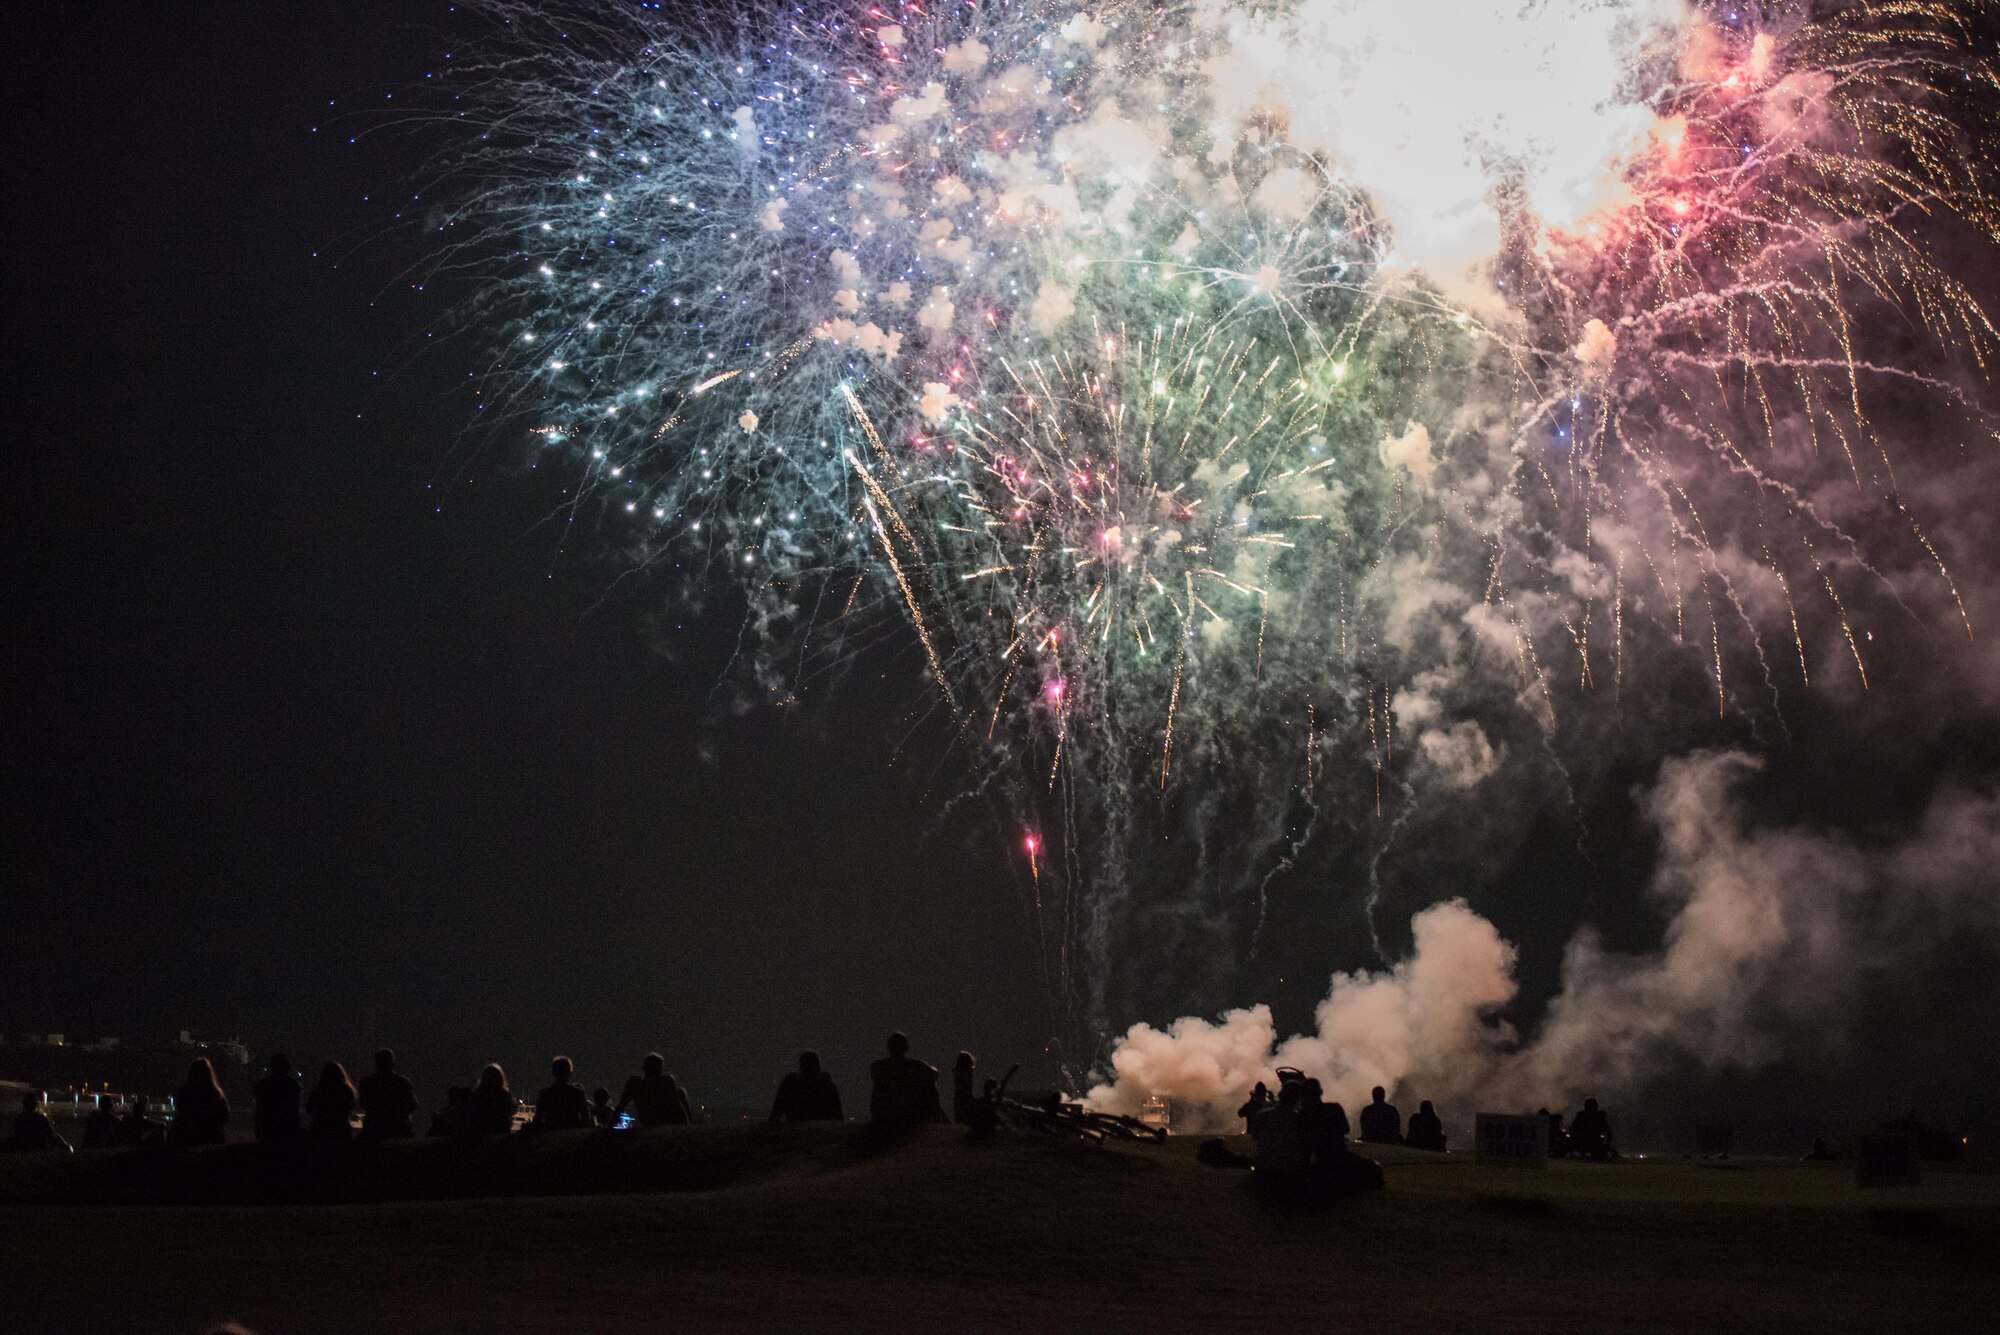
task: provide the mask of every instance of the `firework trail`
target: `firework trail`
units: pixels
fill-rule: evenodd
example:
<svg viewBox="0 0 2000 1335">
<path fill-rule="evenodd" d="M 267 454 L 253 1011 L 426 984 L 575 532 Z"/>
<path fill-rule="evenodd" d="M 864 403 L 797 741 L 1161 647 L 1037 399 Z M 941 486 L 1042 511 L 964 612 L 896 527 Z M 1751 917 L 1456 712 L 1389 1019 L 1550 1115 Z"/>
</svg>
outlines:
<svg viewBox="0 0 2000 1335">
<path fill-rule="evenodd" d="M 1889 506 L 1948 586 L 1947 563 L 1901 495 L 1876 404 L 1918 397 L 1991 434 L 1968 384 L 1993 349 L 1994 327 L 1940 253 L 1990 245 L 1991 61 L 1978 50 L 1969 2 L 1692 6 L 1673 0 L 1552 0 L 1519 8 L 1325 0 L 1276 5 L 829 4 L 569 14 L 487 0 L 496 38 L 452 73 L 465 205 L 445 223 L 444 263 L 481 276 L 471 321 L 506 340 L 485 397 L 521 418 L 641 562 L 672 554 L 691 600 L 724 583 L 746 596 L 760 682 L 781 695 L 840 664 L 889 619 L 904 626 L 969 769 L 1012 804 L 1025 871 L 1065 923 L 1058 1005 L 1085 1034 L 1131 1017 L 1143 969 L 1153 1006 L 1204 996 L 1254 938 L 1271 869 L 1329 824 L 1385 831 L 1399 804 L 1478 787 L 1502 765 L 1494 711 L 1535 723 L 1625 690 L 1634 643 L 1670 643 L 1705 666 L 1717 711 L 1770 713 L 1809 677 L 1868 669 L 1852 592 L 1872 574 L 1841 513 Z"/>
</svg>

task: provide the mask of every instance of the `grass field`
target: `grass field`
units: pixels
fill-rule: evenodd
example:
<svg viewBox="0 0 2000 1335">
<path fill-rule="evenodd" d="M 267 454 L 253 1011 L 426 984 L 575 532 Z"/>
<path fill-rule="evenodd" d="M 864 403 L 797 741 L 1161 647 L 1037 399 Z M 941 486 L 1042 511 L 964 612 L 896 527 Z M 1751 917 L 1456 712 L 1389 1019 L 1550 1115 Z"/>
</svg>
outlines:
<svg viewBox="0 0 2000 1335">
<path fill-rule="evenodd" d="M 1553 1163 L 1546 1171 L 1482 1169 L 1458 1157 L 1382 1149 L 1388 1189 L 1312 1210 L 1274 1207 L 1246 1188 L 1242 1175 L 1196 1165 L 1191 1140 L 1106 1149 L 1013 1140 L 975 1146 L 938 1127 L 885 1146 L 852 1127 L 713 1126 L 608 1137 L 577 1133 L 470 1148 L 418 1143 L 348 1156 L 335 1170 L 273 1181 L 252 1146 L 175 1157 L 114 1154 L 0 1162 L 0 1329 L 193 1332 L 226 1316 L 266 1334 L 363 1331 L 926 1330 L 1977 1330 L 2000 1329 L 2000 1175 L 1969 1169 L 1932 1171 L 1920 1187 L 1858 1192 L 1849 1163 Z M 290 1203 L 146 1204 L 166 1198 L 248 1202 L 285 1197 Z M 383 1199 L 467 1191 L 500 1193 L 469 1199 Z"/>
</svg>

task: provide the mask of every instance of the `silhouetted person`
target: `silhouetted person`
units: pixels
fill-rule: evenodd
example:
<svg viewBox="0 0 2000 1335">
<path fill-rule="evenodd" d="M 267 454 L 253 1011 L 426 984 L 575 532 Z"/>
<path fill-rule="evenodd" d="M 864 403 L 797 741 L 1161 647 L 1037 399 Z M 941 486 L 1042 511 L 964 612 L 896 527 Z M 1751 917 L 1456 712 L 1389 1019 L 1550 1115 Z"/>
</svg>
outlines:
<svg viewBox="0 0 2000 1335">
<path fill-rule="evenodd" d="M 962 1125 L 970 1125 L 977 1097 L 975 1090 L 975 1057 L 968 1051 L 959 1051 L 953 1069 L 953 1121 Z"/>
<path fill-rule="evenodd" d="M 511 1134 L 517 1110 L 516 1101 L 509 1087 L 503 1068 L 498 1063 L 490 1063 L 483 1069 L 469 1100 L 471 1134 L 478 1136 Z"/>
<path fill-rule="evenodd" d="M 1369 1143 L 1401 1143 L 1401 1117 L 1396 1107 L 1386 1101 L 1384 1087 L 1377 1086 L 1372 1091 L 1372 1102 L 1359 1113 L 1360 1140 Z"/>
<path fill-rule="evenodd" d="M 830 1075 L 823 1071 L 818 1053 L 806 1050 L 799 1055 L 798 1070 L 782 1077 L 769 1119 L 774 1122 L 842 1121 L 844 1114 L 838 1090 Z"/>
<path fill-rule="evenodd" d="M 1576 1155 L 1599 1160 L 1606 1160 L 1614 1156 L 1609 1120 L 1594 1098 L 1586 1098 L 1583 1109 L 1570 1121 L 1569 1140 L 1571 1152 Z"/>
<path fill-rule="evenodd" d="M 229 1104 L 217 1080 L 212 1066 L 206 1057 L 197 1057 L 191 1065 L 186 1082 L 175 1096 L 173 1118 L 166 1134 L 166 1143 L 173 1146 L 198 1146 L 223 1144 L 226 1139 L 225 1127 L 229 1116 Z"/>
<path fill-rule="evenodd" d="M 590 1123 L 588 1097 L 581 1087 L 573 1083 L 573 1063 L 565 1056 L 557 1056 L 551 1063 L 552 1083 L 538 1094 L 531 1128 L 537 1132 L 552 1132 L 586 1128 Z"/>
<path fill-rule="evenodd" d="M 1406 1144 L 1413 1148 L 1443 1152 L 1446 1147 L 1446 1140 L 1441 1121 L 1429 1099 L 1420 1102 L 1419 1111 L 1409 1119 L 1406 1136 Z"/>
<path fill-rule="evenodd" d="M 597 1087 L 591 1092 L 589 1111 L 591 1125 L 600 1129 L 612 1127 L 616 1120 L 610 1102 L 609 1088 Z"/>
<path fill-rule="evenodd" d="M 302 1084 L 293 1070 L 288 1056 L 279 1052 L 269 1059 L 267 1074 L 258 1080 L 254 1088 L 254 1132 L 256 1140 L 263 1143 L 282 1143 L 298 1136 L 302 1128 L 301 1116 Z"/>
<path fill-rule="evenodd" d="M 397 1138 L 408 1138 L 414 1135 L 412 1119 L 419 1105 L 411 1082 L 395 1070 L 395 1055 L 392 1050 L 386 1048 L 376 1051 L 374 1058 L 375 1070 L 361 1081 L 358 1090 L 358 1100 L 363 1119 L 361 1138 L 370 1141 Z"/>
<path fill-rule="evenodd" d="M 1000 1120 L 1003 1089 L 1001 1082 L 989 1078 L 984 1081 L 982 1094 L 974 1103 L 969 1124 L 969 1133 L 972 1138 L 981 1140 L 990 1139 L 996 1135 Z"/>
<path fill-rule="evenodd" d="M 937 1087 L 937 1072 L 935 1068 L 908 1055 L 909 1040 L 899 1031 L 887 1039 L 888 1056 L 876 1060 L 871 1067 L 870 1119 L 883 1125 L 908 1126 L 931 1122 L 947 1122 Z"/>
<path fill-rule="evenodd" d="M 166 1125 L 146 1114 L 146 1098 L 143 1092 L 134 1092 L 125 1114 L 119 1121 L 117 1143 L 122 1146 L 136 1148 L 155 1148 L 164 1144 L 166 1139 Z"/>
<path fill-rule="evenodd" d="M 82 1142 L 83 1149 L 98 1149 L 115 1147 L 119 1142 L 119 1119 L 111 1106 L 100 1101 L 85 1121 Z"/>
<path fill-rule="evenodd" d="M 1257 1081 L 1247 1100 L 1238 1110 L 1238 1116 L 1246 1121 L 1246 1129 L 1249 1122 L 1270 1103 L 1271 1097 L 1265 1082 Z"/>
<path fill-rule="evenodd" d="M 1305 1087 L 1302 1081 L 1287 1081 L 1282 1084 L 1278 1098 L 1257 1111 L 1250 1123 L 1250 1133 L 1255 1142 L 1254 1169 L 1265 1182 L 1281 1184 L 1280 1179 L 1295 1180 L 1303 1176 L 1309 1164 L 1309 1151 L 1300 1115 L 1300 1106 L 1304 1100 Z"/>
<path fill-rule="evenodd" d="M 447 1090 L 445 1107 L 433 1114 L 426 1133 L 428 1137 L 455 1137 L 475 1134 L 472 1118 L 472 1091 L 470 1087 L 452 1084 Z"/>
<path fill-rule="evenodd" d="M 1309 1078 L 1304 1082 L 1300 1103 L 1300 1125 L 1307 1152 L 1315 1169 L 1330 1170 L 1340 1157 L 1348 1153 L 1347 1142 L 1350 1126 L 1342 1105 L 1337 1102 L 1323 1102 L 1323 1088 L 1317 1079 Z"/>
<path fill-rule="evenodd" d="M 1546 1120 L 1547 1128 L 1547 1155 L 1552 1158 L 1566 1157 L 1569 1151 L 1570 1142 L 1568 1133 L 1565 1129 L 1562 1115 L 1544 1108 L 1537 1111 Z"/>
<path fill-rule="evenodd" d="M 306 1107 L 311 1123 L 310 1137 L 317 1143 L 331 1145 L 347 1145 L 353 1138 L 352 1117 L 358 1103 L 358 1092 L 341 1062 L 329 1061 L 323 1066 L 318 1083 L 307 1097 Z"/>
<path fill-rule="evenodd" d="M 14 1120 L 13 1135 L 10 1148 L 18 1152 L 71 1151 L 71 1147 L 56 1129 L 52 1121 L 41 1109 L 39 1095 L 33 1091 L 23 1091 L 20 1102 L 20 1110 Z"/>
<path fill-rule="evenodd" d="M 673 1076 L 665 1072 L 664 1058 L 659 1053 L 648 1053 L 642 1062 L 642 1074 L 629 1077 L 614 1112 L 622 1114 L 629 1106 L 641 1127 L 688 1125 L 692 1123 L 692 1110 L 686 1095 Z"/>
<path fill-rule="evenodd" d="M 1815 1137 L 1810 1151 L 1803 1158 L 1810 1161 L 1818 1161 L 1829 1160 L 1833 1157 L 1829 1151 L 1825 1141 L 1822 1137 Z"/>
</svg>

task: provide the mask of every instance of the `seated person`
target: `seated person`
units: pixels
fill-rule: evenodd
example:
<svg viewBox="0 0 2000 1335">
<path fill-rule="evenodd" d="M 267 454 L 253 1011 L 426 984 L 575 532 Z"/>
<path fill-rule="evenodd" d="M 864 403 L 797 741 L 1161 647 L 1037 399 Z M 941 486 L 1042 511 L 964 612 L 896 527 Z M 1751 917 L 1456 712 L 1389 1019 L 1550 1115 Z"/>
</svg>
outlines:
<svg viewBox="0 0 2000 1335">
<path fill-rule="evenodd" d="M 119 1121 L 116 1143 L 123 1147 L 154 1148 L 165 1144 L 166 1127 L 164 1123 L 150 1117 L 146 1114 L 146 1096 L 142 1093 L 134 1093 L 124 1115 Z"/>
<path fill-rule="evenodd" d="M 508 1083 L 504 1070 L 498 1063 L 489 1063 L 482 1071 L 468 1102 L 470 1133 L 475 1136 L 511 1134 L 518 1110 L 517 1102 Z"/>
<path fill-rule="evenodd" d="M 1359 1113 L 1360 1138 L 1363 1142 L 1392 1144 L 1401 1142 L 1401 1117 L 1396 1107 L 1386 1101 L 1384 1087 L 1378 1086 L 1372 1090 L 1372 1102 Z"/>
<path fill-rule="evenodd" d="M 1615 1157 L 1608 1118 L 1594 1098 L 1587 1098 L 1583 1109 L 1571 1121 L 1569 1132 L 1570 1153 L 1602 1161 Z"/>
<path fill-rule="evenodd" d="M 1562 1115 L 1544 1108 L 1537 1111 L 1546 1120 L 1547 1126 L 1547 1155 L 1552 1158 L 1566 1157 L 1569 1150 L 1569 1136 L 1565 1129 Z"/>
<path fill-rule="evenodd" d="M 906 1126 L 930 1122 L 941 1123 L 948 1122 L 937 1087 L 937 1069 L 908 1055 L 909 1040 L 899 1031 L 887 1039 L 887 1056 L 876 1060 L 871 1067 L 870 1120 L 881 1124 Z"/>
<path fill-rule="evenodd" d="M 446 1106 L 433 1114 L 426 1132 L 428 1137 L 449 1137 L 475 1134 L 472 1111 L 472 1089 L 462 1085 L 452 1085 L 447 1088 Z"/>
<path fill-rule="evenodd" d="M 538 1094 L 531 1129 L 539 1133 L 581 1129 L 591 1124 L 588 1097 L 582 1088 L 573 1082 L 574 1064 L 565 1056 L 557 1056 L 551 1063 L 552 1083 Z"/>
<path fill-rule="evenodd" d="M 1254 1170 L 1261 1180 L 1295 1179 L 1303 1176 L 1308 1168 L 1310 1151 L 1300 1113 L 1305 1091 L 1303 1081 L 1288 1081 L 1283 1084 L 1278 1099 L 1259 1110 L 1251 1120 L 1249 1132 L 1255 1141 Z"/>
<path fill-rule="evenodd" d="M 41 1109 L 39 1095 L 34 1090 L 23 1091 L 20 1102 L 20 1111 L 14 1121 L 11 1149 L 21 1152 L 61 1151 L 67 1154 L 72 1148 L 56 1129 L 52 1121 Z"/>
<path fill-rule="evenodd" d="M 111 1148 L 119 1142 L 119 1118 L 110 1105 L 101 1101 L 85 1121 L 82 1144 L 85 1149 Z"/>
<path fill-rule="evenodd" d="M 844 1113 L 838 1090 L 830 1075 L 822 1070 L 819 1055 L 811 1050 L 799 1054 L 797 1071 L 788 1074 L 781 1080 L 770 1116 L 771 1122 L 844 1121 Z"/>
<path fill-rule="evenodd" d="M 1420 1103 L 1419 1111 L 1409 1120 L 1405 1143 L 1413 1148 L 1440 1152 L 1446 1149 L 1446 1140 L 1441 1121 L 1429 1100 L 1425 1100 Z"/>
<path fill-rule="evenodd" d="M 301 1108 L 304 1091 L 300 1080 L 293 1070 L 288 1056 L 280 1052 L 270 1057 L 266 1074 L 254 1086 L 253 1130 L 256 1140 L 265 1143 L 280 1143 L 297 1137 L 302 1131 Z"/>
<path fill-rule="evenodd" d="M 598 1087 L 592 1091 L 589 1111 L 591 1123 L 594 1127 L 607 1129 L 615 1125 L 616 1118 L 611 1107 L 609 1091 L 604 1087 Z"/>
<path fill-rule="evenodd" d="M 692 1124 L 691 1107 L 685 1093 L 673 1077 L 665 1072 L 663 1056 L 650 1052 L 642 1061 L 643 1074 L 630 1077 L 614 1110 L 614 1114 L 623 1113 L 629 1106 L 641 1127 Z"/>
</svg>

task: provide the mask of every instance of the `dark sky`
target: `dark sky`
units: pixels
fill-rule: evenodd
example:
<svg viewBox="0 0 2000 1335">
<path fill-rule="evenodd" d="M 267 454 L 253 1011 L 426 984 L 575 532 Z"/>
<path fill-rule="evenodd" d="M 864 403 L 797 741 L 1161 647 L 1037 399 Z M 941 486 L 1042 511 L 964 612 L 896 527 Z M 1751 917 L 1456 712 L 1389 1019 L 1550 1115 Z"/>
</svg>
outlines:
<svg viewBox="0 0 2000 1335">
<path fill-rule="evenodd" d="M 461 383 L 476 349 L 413 359 L 428 310 L 380 294 L 422 250 L 381 208 L 414 174 L 423 141 L 393 137 L 351 148 L 335 115 L 423 77 L 451 30 L 442 4 L 42 6 L 9 22 L 6 415 L 15 468 L 9 492 L 5 928 L 0 930 L 0 1030 L 153 1037 L 183 1028 L 286 1048 L 302 1064 L 393 1043 L 431 1089 L 497 1057 L 527 1085 L 554 1051 L 573 1053 L 586 1080 L 610 1082 L 656 1045 L 702 1099 L 760 1100 L 800 1046 L 817 1045 L 848 1082 L 899 1024 L 934 1062 L 967 1045 L 989 1062 L 1035 1061 L 1051 1031 L 1026 901 L 978 819 L 940 829 L 919 799 L 935 753 L 891 767 L 906 690 L 874 692 L 867 664 L 829 710 L 720 720 L 710 701 L 734 632 L 725 607 L 676 637 L 678 662 L 653 650 L 659 590 L 601 563 L 557 558 L 547 515 L 556 480 L 522 476 L 503 452 L 488 466 Z"/>
</svg>

